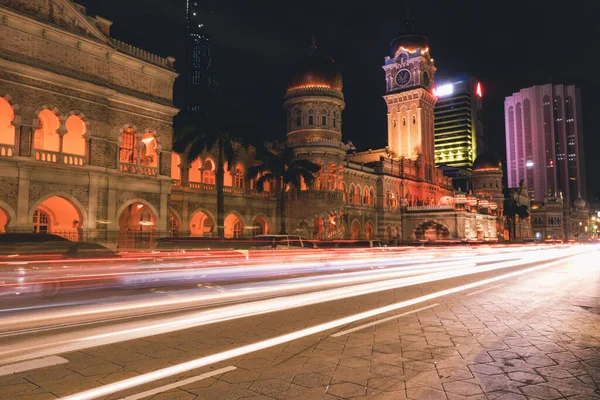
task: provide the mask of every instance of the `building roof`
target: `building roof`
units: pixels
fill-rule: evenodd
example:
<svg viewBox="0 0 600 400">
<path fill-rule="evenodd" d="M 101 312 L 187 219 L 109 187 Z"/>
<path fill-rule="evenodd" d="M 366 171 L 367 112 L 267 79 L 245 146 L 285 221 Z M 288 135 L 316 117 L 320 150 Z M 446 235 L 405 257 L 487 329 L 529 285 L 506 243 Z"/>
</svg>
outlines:
<svg viewBox="0 0 600 400">
<path fill-rule="evenodd" d="M 489 153 L 484 153 L 478 156 L 475 160 L 473 166 L 473 171 L 482 170 L 488 170 L 493 169 L 498 170 L 502 170 L 502 163 L 498 157 L 495 154 L 487 152 Z"/>
<path fill-rule="evenodd" d="M 314 38 L 309 52 L 298 60 L 294 67 L 291 79 L 287 91 L 289 91 L 300 88 L 313 87 L 323 87 L 341 91 L 343 87 L 343 82 L 341 73 L 338 66 L 332 58 L 319 51 L 318 51 Z"/>
<path fill-rule="evenodd" d="M 390 58 L 395 58 L 400 48 L 402 48 L 412 52 L 419 48 L 428 48 L 428 38 L 419 31 L 416 26 L 416 21 L 413 15 L 407 12 L 404 17 L 402 25 L 402 29 L 398 35 L 390 42 Z"/>
</svg>

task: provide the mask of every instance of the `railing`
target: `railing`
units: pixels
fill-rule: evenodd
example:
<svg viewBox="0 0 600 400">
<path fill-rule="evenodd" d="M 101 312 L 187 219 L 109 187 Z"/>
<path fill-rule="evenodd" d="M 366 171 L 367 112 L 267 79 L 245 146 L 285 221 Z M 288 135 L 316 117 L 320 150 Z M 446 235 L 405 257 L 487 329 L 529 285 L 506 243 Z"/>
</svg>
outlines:
<svg viewBox="0 0 600 400">
<path fill-rule="evenodd" d="M 156 167 L 147 166 L 129 163 L 119 162 L 119 171 L 134 174 L 140 174 L 146 176 L 152 176 L 154 177 L 158 175 L 158 168 Z"/>
<path fill-rule="evenodd" d="M 271 196 L 271 192 L 269 191 L 265 191 L 259 192 L 259 191 L 255 189 L 251 189 L 249 193 L 250 193 L 250 195 L 262 197 L 269 197 Z"/>
<path fill-rule="evenodd" d="M 43 161 L 47 162 L 56 163 L 60 160 L 60 153 L 58 152 L 43 150 L 34 150 L 35 152 L 35 159 L 39 161 Z"/>
<path fill-rule="evenodd" d="M 63 163 L 67 165 L 70 165 L 83 166 L 85 162 L 85 158 L 84 156 L 71 154 L 63 153 Z"/>
<path fill-rule="evenodd" d="M 111 37 L 110 41 L 113 46 L 119 50 L 134 56 L 145 60 L 155 64 L 171 68 L 173 68 L 173 62 L 171 58 L 164 58 L 151 53 L 136 47 L 112 38 Z"/>
<path fill-rule="evenodd" d="M 421 206 L 408 206 L 404 209 L 407 211 L 441 211 L 454 210 L 454 206 L 452 205 L 425 205 Z"/>
<path fill-rule="evenodd" d="M 172 182 L 173 182 L 173 186 L 176 187 L 180 187 L 181 185 L 181 180 L 179 179 L 173 179 Z"/>
<path fill-rule="evenodd" d="M 304 190 L 302 191 L 293 191 L 287 192 L 287 196 L 291 199 L 296 200 L 322 200 L 327 201 L 344 202 L 343 197 L 344 193 L 341 191 L 312 190 Z"/>
<path fill-rule="evenodd" d="M 0 156 L 7 157 L 12 157 L 14 154 L 15 148 L 14 144 L 13 146 L 10 145 L 0 144 Z"/>
</svg>

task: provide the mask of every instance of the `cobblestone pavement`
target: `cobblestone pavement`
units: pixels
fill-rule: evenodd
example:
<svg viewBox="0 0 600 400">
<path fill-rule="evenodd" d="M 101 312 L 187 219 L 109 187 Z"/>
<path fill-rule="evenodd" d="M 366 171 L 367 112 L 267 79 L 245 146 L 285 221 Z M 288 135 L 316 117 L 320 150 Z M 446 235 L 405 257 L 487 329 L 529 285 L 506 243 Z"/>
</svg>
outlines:
<svg viewBox="0 0 600 400">
<path fill-rule="evenodd" d="M 561 399 L 600 399 L 600 266 L 566 262 L 561 265 L 452 295 L 357 322 L 350 326 L 326 331 L 214 364 L 103 397 L 118 399 L 231 366 L 235 369 L 146 397 L 153 399 L 374 399 Z M 398 289 L 292 310 L 258 316 L 61 355 L 70 362 L 62 365 L 0 377 L 0 399 L 54 399 L 279 335 L 459 284 L 464 281 L 456 281 Z M 379 319 L 384 321 L 340 336 L 331 336 L 352 327 L 356 328 Z M 406 313 L 428 306 L 432 307 L 415 313 Z"/>
</svg>

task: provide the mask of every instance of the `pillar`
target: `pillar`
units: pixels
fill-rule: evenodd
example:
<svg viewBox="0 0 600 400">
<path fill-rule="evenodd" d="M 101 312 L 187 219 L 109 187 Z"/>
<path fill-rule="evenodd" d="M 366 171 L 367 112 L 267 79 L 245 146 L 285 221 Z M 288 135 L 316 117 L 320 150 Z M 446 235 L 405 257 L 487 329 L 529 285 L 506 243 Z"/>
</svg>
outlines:
<svg viewBox="0 0 600 400">
<path fill-rule="evenodd" d="M 17 219 L 15 227 L 20 230 L 27 230 L 31 225 L 32 221 L 29 220 L 29 200 L 30 178 L 30 170 L 25 167 L 19 167 L 18 186 L 18 197 L 16 215 Z"/>
</svg>

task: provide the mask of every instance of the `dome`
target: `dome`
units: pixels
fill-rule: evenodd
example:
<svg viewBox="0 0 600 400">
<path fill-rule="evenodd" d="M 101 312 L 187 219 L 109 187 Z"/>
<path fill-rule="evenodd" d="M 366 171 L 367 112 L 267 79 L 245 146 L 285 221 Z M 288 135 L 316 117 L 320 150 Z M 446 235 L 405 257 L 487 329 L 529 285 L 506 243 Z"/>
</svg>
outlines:
<svg viewBox="0 0 600 400">
<path fill-rule="evenodd" d="M 578 197 L 574 202 L 574 207 L 578 209 L 583 209 L 585 208 L 587 204 L 585 200 L 580 197 Z"/>
<path fill-rule="evenodd" d="M 335 61 L 330 57 L 318 51 L 314 40 L 309 52 L 299 59 L 294 67 L 292 76 L 287 92 L 302 87 L 325 87 L 341 91 L 343 87 L 342 75 Z"/>
<path fill-rule="evenodd" d="M 418 48 L 428 48 L 428 38 L 419 32 L 416 27 L 416 20 L 411 14 L 407 13 L 404 18 L 402 31 L 390 42 L 390 57 L 395 58 L 400 47 L 404 48 L 410 51 L 414 51 Z"/>
<path fill-rule="evenodd" d="M 491 169 L 502 170 L 502 163 L 498 157 L 491 153 L 483 153 L 477 157 L 473 165 L 473 171 L 482 170 L 487 170 Z"/>
</svg>

